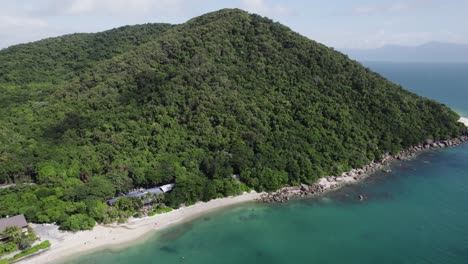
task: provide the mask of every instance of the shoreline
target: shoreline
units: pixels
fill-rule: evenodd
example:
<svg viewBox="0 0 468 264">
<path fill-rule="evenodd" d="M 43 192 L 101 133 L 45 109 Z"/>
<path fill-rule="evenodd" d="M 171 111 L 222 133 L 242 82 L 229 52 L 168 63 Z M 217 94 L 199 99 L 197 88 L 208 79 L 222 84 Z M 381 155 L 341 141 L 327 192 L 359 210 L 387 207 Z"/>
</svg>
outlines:
<svg viewBox="0 0 468 264">
<path fill-rule="evenodd" d="M 468 118 L 464 117 L 459 117 L 461 118 L 457 121 L 461 123 L 462 123 L 466 126 L 468 127 Z"/>
<path fill-rule="evenodd" d="M 30 259 L 26 259 L 17 263 L 33 263 L 38 264 L 55 263 L 84 254 L 87 254 L 109 248 L 118 248 L 133 244 L 138 241 L 144 241 L 144 239 L 152 236 L 156 231 L 166 229 L 174 224 L 186 222 L 206 213 L 219 209 L 231 206 L 254 201 L 258 199 L 262 193 L 258 193 L 253 191 L 236 196 L 216 199 L 206 202 L 199 202 L 190 206 L 177 209 L 170 212 L 142 218 L 131 218 L 126 224 L 96 225 L 93 230 L 75 232 L 77 233 L 59 231 L 58 226 L 51 224 L 38 225 L 32 224 L 30 225 L 39 230 L 38 234 L 42 240 L 49 240 L 52 245 L 49 250 L 41 254 Z"/>
<path fill-rule="evenodd" d="M 431 149 L 437 149 L 441 148 L 454 147 L 462 144 L 468 142 L 468 135 L 458 137 L 446 140 L 436 141 L 428 140 L 424 143 L 419 145 L 410 147 L 395 155 L 387 154 L 383 156 L 381 161 L 367 164 L 360 168 L 353 169 L 338 176 L 327 176 L 320 178 L 317 182 L 310 185 L 302 184 L 298 186 L 284 187 L 274 192 L 262 194 L 258 200 L 262 202 L 269 203 L 285 202 L 291 199 L 311 197 L 318 196 L 330 191 L 336 190 L 346 185 L 360 182 L 369 176 L 387 166 L 394 160 L 404 160 L 412 158 L 423 151 Z M 363 200 L 366 198 L 360 195 L 358 199 Z M 468 128 L 468 119 L 466 119 L 467 123 L 466 125 Z"/>
<path fill-rule="evenodd" d="M 36 256 L 17 262 L 21 263 L 34 263 L 38 264 L 55 263 L 84 254 L 87 254 L 105 249 L 122 248 L 137 242 L 144 242 L 145 238 L 149 238 L 156 232 L 172 226 L 173 224 L 187 222 L 201 215 L 218 209 L 249 202 L 283 202 L 295 198 L 318 196 L 329 191 L 335 190 L 349 184 L 361 181 L 373 173 L 387 165 L 394 160 L 408 159 L 425 150 L 456 146 L 468 141 L 468 136 L 461 137 L 437 142 L 429 141 L 402 151 L 396 155 L 385 155 L 381 162 L 373 162 L 362 167 L 344 173 L 340 176 L 321 177 L 318 182 L 311 185 L 300 184 L 300 186 L 286 187 L 271 193 L 258 193 L 254 191 L 236 196 L 216 199 L 206 202 L 199 202 L 193 205 L 177 209 L 170 212 L 142 218 L 131 218 L 124 224 L 98 225 L 92 230 L 74 233 L 59 231 L 57 225 L 49 224 L 37 225 L 31 224 L 35 229 L 39 229 L 38 235 L 43 240 L 49 240 L 52 244 L 50 249 Z M 459 121 L 468 127 L 468 118 L 461 117 Z"/>
</svg>

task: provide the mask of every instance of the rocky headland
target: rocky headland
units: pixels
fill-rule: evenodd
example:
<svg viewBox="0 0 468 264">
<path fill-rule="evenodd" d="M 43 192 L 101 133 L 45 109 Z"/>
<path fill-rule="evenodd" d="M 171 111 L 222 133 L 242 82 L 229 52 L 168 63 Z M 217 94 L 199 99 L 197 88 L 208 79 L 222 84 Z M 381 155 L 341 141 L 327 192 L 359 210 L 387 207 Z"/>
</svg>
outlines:
<svg viewBox="0 0 468 264">
<path fill-rule="evenodd" d="M 276 202 L 284 202 L 294 198 L 306 197 L 319 195 L 325 192 L 337 189 L 347 184 L 355 183 L 363 179 L 375 171 L 382 169 L 392 161 L 412 158 L 418 153 L 425 150 L 458 146 L 464 142 L 468 142 L 468 136 L 462 136 L 460 137 L 447 140 L 437 141 L 428 140 L 421 145 L 413 146 L 395 155 L 388 154 L 384 154 L 381 160 L 377 162 L 373 162 L 362 167 L 346 172 L 339 176 L 329 176 L 318 179 L 320 180 L 312 185 L 302 184 L 298 186 L 285 187 L 270 193 L 264 193 L 257 199 L 260 201 L 269 203 Z M 362 200 L 366 197 L 361 196 L 357 198 Z M 388 172 L 390 170 L 384 170 Z"/>
</svg>

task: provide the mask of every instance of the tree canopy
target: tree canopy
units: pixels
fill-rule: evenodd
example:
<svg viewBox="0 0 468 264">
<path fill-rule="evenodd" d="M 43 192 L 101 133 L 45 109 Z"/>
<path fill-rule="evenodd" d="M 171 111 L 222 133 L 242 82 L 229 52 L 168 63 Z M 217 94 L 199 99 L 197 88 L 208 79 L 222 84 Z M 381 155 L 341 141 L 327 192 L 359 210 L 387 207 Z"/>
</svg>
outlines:
<svg viewBox="0 0 468 264">
<path fill-rule="evenodd" d="M 0 183 L 36 182 L 40 185 L 1 190 L 0 215 L 22 213 L 34 221 L 64 223 L 69 229 L 92 228 L 90 219 L 103 221 L 115 213 L 102 204 L 105 199 L 136 187 L 148 187 L 160 184 L 176 183 L 174 191 L 165 198 L 166 203 L 173 206 L 239 193 L 250 188 L 271 191 L 288 184 L 311 183 L 326 175 L 334 175 L 379 159 L 385 151 L 395 152 L 428 139 L 443 139 L 459 135 L 465 129 L 457 123 L 458 115 L 446 106 L 411 93 L 336 51 L 300 35 L 270 19 L 236 9 L 225 9 L 198 17 L 180 25 L 152 24 L 125 27 L 95 34 L 75 34 L 12 47 L 0 51 L 0 142 Z M 86 222 L 86 227 L 79 227 L 78 222 Z"/>
</svg>

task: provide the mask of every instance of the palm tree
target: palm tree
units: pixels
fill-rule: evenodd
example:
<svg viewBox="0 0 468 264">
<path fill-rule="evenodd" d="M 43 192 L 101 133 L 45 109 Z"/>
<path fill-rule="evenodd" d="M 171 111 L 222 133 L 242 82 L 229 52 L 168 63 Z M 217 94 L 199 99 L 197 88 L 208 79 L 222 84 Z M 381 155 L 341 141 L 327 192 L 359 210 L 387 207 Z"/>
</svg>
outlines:
<svg viewBox="0 0 468 264">
<path fill-rule="evenodd" d="M 3 233 L 2 234 L 3 237 L 9 238 L 9 240 L 15 243 L 18 243 L 21 239 L 22 235 L 22 231 L 21 228 L 14 226 L 10 226 L 12 227 L 7 227 Z"/>
<path fill-rule="evenodd" d="M 155 203 L 159 204 L 163 202 L 165 198 L 164 194 L 154 194 L 153 197 L 153 203 Z"/>
</svg>

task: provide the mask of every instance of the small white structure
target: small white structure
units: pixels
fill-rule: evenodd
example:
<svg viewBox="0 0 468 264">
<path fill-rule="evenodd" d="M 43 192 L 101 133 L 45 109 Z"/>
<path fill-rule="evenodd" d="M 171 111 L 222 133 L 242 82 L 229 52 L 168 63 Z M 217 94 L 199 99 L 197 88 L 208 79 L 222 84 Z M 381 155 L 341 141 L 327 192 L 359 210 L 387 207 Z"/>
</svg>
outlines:
<svg viewBox="0 0 468 264">
<path fill-rule="evenodd" d="M 171 191 L 175 185 L 176 184 L 168 184 L 161 186 L 148 189 L 144 189 L 131 192 L 125 195 L 115 197 L 111 199 L 107 200 L 108 204 L 110 205 L 114 205 L 117 200 L 123 197 L 125 197 L 138 198 L 143 197 L 149 194 L 163 194 Z M 150 200 L 147 201 L 151 202 Z"/>
<path fill-rule="evenodd" d="M 166 193 L 172 190 L 175 184 L 167 184 L 160 187 L 160 188 L 164 194 L 165 193 Z"/>
</svg>

